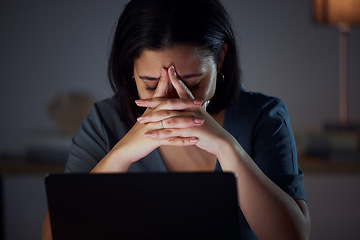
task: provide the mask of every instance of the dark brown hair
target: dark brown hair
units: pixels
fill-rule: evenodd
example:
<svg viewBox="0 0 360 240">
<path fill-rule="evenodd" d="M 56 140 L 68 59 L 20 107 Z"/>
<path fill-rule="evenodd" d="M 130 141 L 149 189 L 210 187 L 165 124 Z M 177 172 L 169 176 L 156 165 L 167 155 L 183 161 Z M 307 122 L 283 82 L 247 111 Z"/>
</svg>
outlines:
<svg viewBox="0 0 360 240">
<path fill-rule="evenodd" d="M 227 43 L 228 47 L 221 71 L 225 77 L 224 82 L 220 76 L 217 82 L 216 91 L 207 109 L 208 113 L 215 113 L 228 106 L 241 93 L 241 74 L 238 57 L 238 52 L 229 16 L 219 0 L 132 0 L 125 7 L 123 12 L 118 20 L 108 64 L 108 80 L 114 92 L 119 99 L 122 110 L 122 118 L 129 129 L 135 124 L 137 118 L 144 110 L 137 107 L 134 101 L 139 98 L 135 82 L 132 78 L 133 74 L 133 62 L 145 49 L 158 50 L 176 45 L 185 44 L 200 47 L 213 57 L 217 63 L 223 44 Z"/>
</svg>

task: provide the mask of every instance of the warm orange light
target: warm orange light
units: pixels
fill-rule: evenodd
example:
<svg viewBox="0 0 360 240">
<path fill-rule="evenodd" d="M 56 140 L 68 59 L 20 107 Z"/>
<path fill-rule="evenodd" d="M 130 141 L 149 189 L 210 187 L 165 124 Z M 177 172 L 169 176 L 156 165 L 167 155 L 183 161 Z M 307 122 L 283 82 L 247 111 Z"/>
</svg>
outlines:
<svg viewBox="0 0 360 240">
<path fill-rule="evenodd" d="M 312 0 L 313 20 L 316 24 L 337 25 L 341 24 L 354 25 L 360 25 L 360 0 Z"/>
</svg>

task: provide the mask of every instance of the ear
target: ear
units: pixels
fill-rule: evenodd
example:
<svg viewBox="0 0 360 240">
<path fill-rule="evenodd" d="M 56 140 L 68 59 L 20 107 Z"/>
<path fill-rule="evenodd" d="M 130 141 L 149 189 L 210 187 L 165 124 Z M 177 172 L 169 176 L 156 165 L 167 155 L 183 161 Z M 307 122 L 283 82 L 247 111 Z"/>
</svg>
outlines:
<svg viewBox="0 0 360 240">
<path fill-rule="evenodd" d="M 224 61 L 225 57 L 228 47 L 227 43 L 224 43 L 221 50 L 217 65 L 217 72 L 220 72 L 222 67 L 222 65 Z"/>
</svg>

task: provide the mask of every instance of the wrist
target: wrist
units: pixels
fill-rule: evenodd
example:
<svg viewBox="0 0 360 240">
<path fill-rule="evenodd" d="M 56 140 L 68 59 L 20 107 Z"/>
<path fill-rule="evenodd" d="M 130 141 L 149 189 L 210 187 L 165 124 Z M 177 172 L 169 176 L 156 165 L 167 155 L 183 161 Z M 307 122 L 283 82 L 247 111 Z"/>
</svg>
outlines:
<svg viewBox="0 0 360 240">
<path fill-rule="evenodd" d="M 120 142 L 118 142 L 108 154 L 112 161 L 116 162 L 115 164 L 123 166 L 130 165 L 138 160 L 135 156 L 137 155 L 131 152 L 130 146 L 125 145 Z"/>
<path fill-rule="evenodd" d="M 217 143 L 217 148 L 219 149 L 216 155 L 218 159 L 222 166 L 223 167 L 227 166 L 226 168 L 230 169 L 234 169 L 235 165 L 237 166 L 238 165 L 239 149 L 242 149 L 241 145 L 240 145 L 234 137 L 230 134 L 225 138 L 223 138 L 218 142 Z"/>
<path fill-rule="evenodd" d="M 218 159 L 222 159 L 226 157 L 233 147 L 233 142 L 231 138 L 232 138 L 231 134 L 230 136 L 222 137 L 217 140 L 215 145 L 216 147 L 215 154 Z"/>
<path fill-rule="evenodd" d="M 122 156 L 120 149 L 117 149 L 117 147 L 114 147 L 95 167 L 91 172 L 94 173 L 126 173 L 130 167 L 132 163 L 130 160 L 125 157 Z"/>
</svg>

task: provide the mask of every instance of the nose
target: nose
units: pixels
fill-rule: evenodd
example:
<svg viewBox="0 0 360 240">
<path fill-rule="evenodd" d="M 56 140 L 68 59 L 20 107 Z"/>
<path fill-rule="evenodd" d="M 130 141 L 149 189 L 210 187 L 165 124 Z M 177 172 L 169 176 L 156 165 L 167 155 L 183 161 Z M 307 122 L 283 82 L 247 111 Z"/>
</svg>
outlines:
<svg viewBox="0 0 360 240">
<path fill-rule="evenodd" d="M 178 94 L 177 94 L 176 90 L 170 82 L 169 83 L 167 94 L 167 98 L 179 98 Z"/>
</svg>

